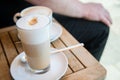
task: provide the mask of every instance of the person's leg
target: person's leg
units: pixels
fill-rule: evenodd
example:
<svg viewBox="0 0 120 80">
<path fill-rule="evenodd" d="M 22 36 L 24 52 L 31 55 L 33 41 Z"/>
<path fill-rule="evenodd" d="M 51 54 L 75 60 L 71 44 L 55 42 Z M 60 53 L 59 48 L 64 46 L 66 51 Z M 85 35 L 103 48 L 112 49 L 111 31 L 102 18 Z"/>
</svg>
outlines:
<svg viewBox="0 0 120 80">
<path fill-rule="evenodd" d="M 53 14 L 54 18 L 56 18 L 56 20 L 62 24 L 79 42 L 81 42 L 85 44 L 85 48 L 99 61 L 105 46 L 109 33 L 109 27 L 104 24 L 100 22 L 93 21 L 89 21 L 84 19 L 72 18 L 56 14 Z"/>
</svg>

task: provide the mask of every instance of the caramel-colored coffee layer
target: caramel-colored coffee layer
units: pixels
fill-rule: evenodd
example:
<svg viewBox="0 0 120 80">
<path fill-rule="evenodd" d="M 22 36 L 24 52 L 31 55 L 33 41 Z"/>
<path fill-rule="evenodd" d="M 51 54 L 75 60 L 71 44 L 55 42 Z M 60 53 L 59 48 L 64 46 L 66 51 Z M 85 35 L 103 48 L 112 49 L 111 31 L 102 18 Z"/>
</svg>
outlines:
<svg viewBox="0 0 120 80">
<path fill-rule="evenodd" d="M 49 66 L 50 62 L 50 58 L 48 57 L 50 57 L 49 50 L 49 46 L 48 48 L 49 44 L 49 41 L 48 40 L 44 42 L 39 44 L 27 44 L 23 43 L 23 47 L 27 56 L 27 60 L 30 67 L 33 69 L 39 70 L 40 69 L 44 69 Z"/>
</svg>

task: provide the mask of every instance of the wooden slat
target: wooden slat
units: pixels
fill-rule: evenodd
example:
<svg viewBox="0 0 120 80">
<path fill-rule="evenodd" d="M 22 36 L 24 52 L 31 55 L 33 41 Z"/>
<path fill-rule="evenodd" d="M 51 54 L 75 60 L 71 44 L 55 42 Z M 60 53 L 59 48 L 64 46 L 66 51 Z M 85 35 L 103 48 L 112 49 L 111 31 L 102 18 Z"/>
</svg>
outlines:
<svg viewBox="0 0 120 80">
<path fill-rule="evenodd" d="M 0 34 L 4 32 L 5 32 L 16 29 L 15 24 L 14 26 L 10 26 L 5 28 L 1 28 L 0 30 Z"/>
<path fill-rule="evenodd" d="M 20 41 L 19 40 L 18 37 L 18 33 L 16 29 L 14 30 L 9 31 L 10 35 L 11 36 L 13 41 L 16 42 Z"/>
<path fill-rule="evenodd" d="M 71 52 L 67 50 L 68 51 L 64 51 L 64 52 L 66 55 L 68 59 L 68 62 L 70 66 L 74 72 L 80 70 L 84 68 L 84 67 L 76 58 Z M 52 43 L 57 49 L 64 48 L 65 48 L 65 46 L 58 38 L 58 40 Z"/>
<path fill-rule="evenodd" d="M 18 37 L 18 33 L 16 29 L 14 30 L 13 30 L 9 32 L 11 37 L 12 37 L 12 39 L 17 49 L 18 53 L 19 53 L 23 52 L 23 48 L 20 40 Z"/>
<path fill-rule="evenodd" d="M 12 80 L 10 74 L 9 69 L 9 65 L 8 67 L 7 61 L 4 54 L 1 44 L 0 42 L 0 80 Z"/>
<path fill-rule="evenodd" d="M 69 75 L 62 78 L 61 80 L 104 80 L 106 73 L 106 71 L 101 65 L 97 64 L 95 66 L 87 68 L 83 70 L 77 72 Z"/>
<path fill-rule="evenodd" d="M 8 33 L 7 32 L 3 32 L 5 33 L 0 34 L 1 41 L 6 54 L 7 58 L 9 62 L 10 65 L 11 63 L 16 56 L 17 56 L 17 52 L 14 45 L 13 44 L 10 38 Z"/>
<path fill-rule="evenodd" d="M 18 53 L 19 54 L 24 51 L 22 46 L 21 42 L 15 42 L 15 45 L 17 49 Z"/>
<path fill-rule="evenodd" d="M 71 50 L 78 58 L 82 63 L 85 63 L 83 64 L 87 67 L 93 65 L 94 65 L 99 62 L 98 61 L 83 47 L 79 47 Z M 76 45 L 74 44 L 79 44 L 79 42 L 70 34 L 69 33 L 65 28 L 63 28 L 63 32 L 61 37 L 60 37 L 63 42 L 64 40 L 64 42 L 67 46 Z"/>
</svg>

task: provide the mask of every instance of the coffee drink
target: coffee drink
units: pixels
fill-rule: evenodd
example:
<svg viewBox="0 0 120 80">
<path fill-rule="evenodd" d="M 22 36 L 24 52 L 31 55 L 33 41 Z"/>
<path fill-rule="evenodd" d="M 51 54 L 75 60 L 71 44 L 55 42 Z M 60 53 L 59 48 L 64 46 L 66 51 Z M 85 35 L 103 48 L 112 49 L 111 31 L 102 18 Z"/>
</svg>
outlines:
<svg viewBox="0 0 120 80">
<path fill-rule="evenodd" d="M 19 37 L 20 36 L 24 51 L 25 51 L 27 58 L 27 60 L 30 70 L 34 72 L 35 73 L 42 73 L 48 71 L 50 64 L 50 52 L 49 54 L 50 49 L 50 45 L 49 32 L 50 20 L 47 16 L 34 14 L 35 15 L 30 15 L 32 14 L 25 16 L 18 20 L 16 24 L 18 28 L 17 28 L 19 33 Z"/>
<path fill-rule="evenodd" d="M 38 14 L 48 16 L 52 21 L 52 10 L 50 8 L 43 6 L 31 6 L 33 7 L 29 7 L 24 9 L 19 13 L 17 13 L 15 14 L 13 19 L 15 23 L 17 21 L 17 17 L 21 17 L 32 14 Z"/>
<path fill-rule="evenodd" d="M 37 14 L 35 13 L 39 14 L 49 16 L 49 18 L 52 18 L 52 10 L 49 8 L 41 6 L 32 6 L 34 7 L 30 7 L 26 9 L 21 12 L 21 16 L 25 16 L 31 14 Z"/>
</svg>

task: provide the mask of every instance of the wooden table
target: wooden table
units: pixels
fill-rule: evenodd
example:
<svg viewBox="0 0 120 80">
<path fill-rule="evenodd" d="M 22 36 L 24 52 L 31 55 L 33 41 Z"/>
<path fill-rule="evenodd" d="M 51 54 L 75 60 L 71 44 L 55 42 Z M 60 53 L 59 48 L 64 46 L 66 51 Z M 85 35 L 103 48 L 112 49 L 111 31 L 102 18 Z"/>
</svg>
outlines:
<svg viewBox="0 0 120 80">
<path fill-rule="evenodd" d="M 62 76 L 61 80 L 102 80 L 104 79 L 106 75 L 106 71 L 104 67 L 83 47 L 79 47 L 71 50 L 65 51 L 64 52 L 68 59 L 68 63 L 69 63 L 67 71 L 63 77 Z M 11 26 L 11 27 L 0 29 L 0 80 L 13 80 L 12 76 L 11 78 L 10 69 L 9 71 L 11 63 L 16 56 L 23 51 L 23 49 L 19 39 L 18 39 L 16 27 L 15 26 Z M 77 44 L 79 43 L 67 30 L 63 28 L 63 32 L 60 38 L 55 41 L 51 43 L 52 46 L 58 49 Z"/>
</svg>

